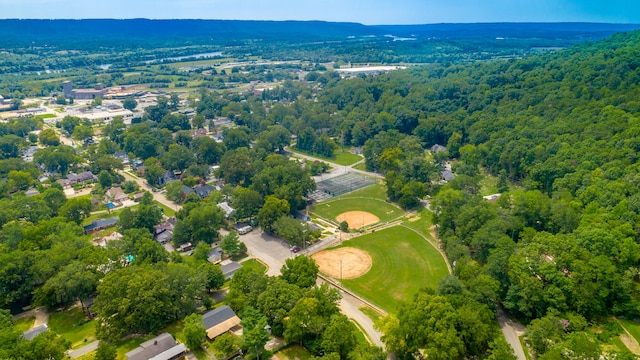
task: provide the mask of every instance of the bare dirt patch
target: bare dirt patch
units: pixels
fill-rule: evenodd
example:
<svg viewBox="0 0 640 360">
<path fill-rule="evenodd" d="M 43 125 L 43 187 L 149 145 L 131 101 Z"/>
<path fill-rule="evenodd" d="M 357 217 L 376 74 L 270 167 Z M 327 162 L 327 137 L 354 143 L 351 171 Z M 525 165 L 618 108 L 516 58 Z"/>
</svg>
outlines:
<svg viewBox="0 0 640 360">
<path fill-rule="evenodd" d="M 345 221 L 349 224 L 349 228 L 355 229 L 363 227 L 367 225 L 378 223 L 380 220 L 378 217 L 368 212 L 360 211 L 350 211 L 341 214 L 336 217 L 336 220 L 340 222 Z"/>
<path fill-rule="evenodd" d="M 345 247 L 332 250 L 325 250 L 311 256 L 318 265 L 321 272 L 337 279 L 351 279 L 359 277 L 368 272 L 372 265 L 372 260 L 367 252 L 356 248 L 348 247 Z"/>
</svg>

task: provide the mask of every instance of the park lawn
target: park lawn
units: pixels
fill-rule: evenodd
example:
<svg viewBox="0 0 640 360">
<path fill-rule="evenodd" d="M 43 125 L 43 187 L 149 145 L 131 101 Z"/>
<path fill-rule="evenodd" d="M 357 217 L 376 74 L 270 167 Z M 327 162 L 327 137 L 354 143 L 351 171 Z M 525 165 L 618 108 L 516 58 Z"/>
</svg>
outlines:
<svg viewBox="0 0 640 360">
<path fill-rule="evenodd" d="M 289 148 L 291 152 L 303 154 L 311 157 L 330 162 L 340 165 L 347 166 L 351 165 L 363 159 L 361 156 L 351 153 L 349 148 L 344 150 L 339 147 L 334 151 L 334 157 L 327 157 L 313 153 L 308 152 L 297 149 Z"/>
<path fill-rule="evenodd" d="M 267 266 L 266 266 L 258 260 L 256 259 L 249 259 L 249 260 L 242 262 L 241 265 L 244 268 L 248 268 L 256 272 L 265 273 L 267 270 Z"/>
<path fill-rule="evenodd" d="M 387 190 L 386 185 L 382 184 L 373 184 L 363 188 L 341 195 L 327 200 L 327 202 L 342 199 L 358 197 L 359 198 L 371 198 L 386 201 L 388 197 L 386 192 Z"/>
<path fill-rule="evenodd" d="M 329 220 L 336 221 L 336 217 L 341 214 L 350 211 L 363 211 L 368 212 L 378 217 L 382 223 L 399 217 L 404 215 L 404 211 L 390 203 L 377 199 L 354 197 L 348 198 L 340 198 L 336 200 L 330 200 L 319 204 L 313 207 L 312 211 L 324 218 Z"/>
<path fill-rule="evenodd" d="M 48 323 L 49 328 L 54 332 L 60 335 L 71 343 L 73 349 L 81 347 L 95 340 L 95 329 L 97 322 L 94 320 L 87 320 L 81 308 L 74 308 L 70 310 L 51 313 Z"/>
<path fill-rule="evenodd" d="M 23 333 L 33 327 L 35 321 L 35 317 L 25 317 L 14 321 L 15 328 L 21 333 Z"/>
<path fill-rule="evenodd" d="M 299 345 L 293 345 L 281 350 L 274 354 L 278 359 L 283 360 L 304 360 L 313 358 L 313 355 L 307 350 L 303 347 Z"/>
<path fill-rule="evenodd" d="M 358 164 L 352 167 L 355 169 L 363 171 L 368 171 L 368 170 L 365 163 L 364 162 L 359 164 Z"/>
<path fill-rule="evenodd" d="M 87 225 L 96 220 L 102 219 L 106 219 L 116 217 L 118 217 L 120 212 L 126 208 L 119 208 L 119 209 L 108 211 L 104 210 L 104 211 L 92 213 L 90 216 L 83 220 L 82 224 L 83 226 Z M 134 205 L 134 206 L 129 207 L 129 209 L 134 210 L 136 209 L 138 205 Z"/>
<path fill-rule="evenodd" d="M 433 214 L 425 208 L 421 207 L 414 216 L 403 220 L 403 225 L 411 228 L 427 238 L 431 239 L 431 235 L 429 230 L 433 224 L 432 219 Z"/>
<path fill-rule="evenodd" d="M 167 217 L 171 217 L 175 216 L 176 212 L 175 209 L 173 209 L 159 202 L 154 200 L 154 203 L 162 209 L 165 216 L 166 215 Z"/>
<path fill-rule="evenodd" d="M 340 247 L 354 247 L 367 251 L 373 260 L 372 268 L 363 276 L 353 279 L 344 279 L 344 285 L 369 301 L 389 312 L 395 312 L 398 302 L 410 300 L 419 289 L 425 287 L 436 288 L 439 281 L 448 274 L 448 269 L 440 253 L 424 238 L 412 230 L 401 226 L 395 226 L 346 241 Z"/>
</svg>

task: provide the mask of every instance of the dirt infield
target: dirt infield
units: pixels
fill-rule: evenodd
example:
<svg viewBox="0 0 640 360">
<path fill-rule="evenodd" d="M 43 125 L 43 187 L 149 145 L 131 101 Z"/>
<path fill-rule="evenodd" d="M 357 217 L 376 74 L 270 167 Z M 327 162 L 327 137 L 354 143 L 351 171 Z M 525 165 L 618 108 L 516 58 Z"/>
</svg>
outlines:
<svg viewBox="0 0 640 360">
<path fill-rule="evenodd" d="M 349 224 L 349 228 L 355 229 L 363 227 L 372 224 L 377 223 L 381 220 L 378 217 L 368 212 L 360 211 L 348 211 L 337 216 L 336 220 L 340 222 L 345 221 Z"/>
<path fill-rule="evenodd" d="M 322 251 L 311 256 L 318 265 L 321 272 L 337 279 L 351 279 L 359 277 L 368 272 L 372 265 L 372 260 L 367 252 L 356 248 L 348 247 L 338 248 L 338 249 Z"/>
</svg>

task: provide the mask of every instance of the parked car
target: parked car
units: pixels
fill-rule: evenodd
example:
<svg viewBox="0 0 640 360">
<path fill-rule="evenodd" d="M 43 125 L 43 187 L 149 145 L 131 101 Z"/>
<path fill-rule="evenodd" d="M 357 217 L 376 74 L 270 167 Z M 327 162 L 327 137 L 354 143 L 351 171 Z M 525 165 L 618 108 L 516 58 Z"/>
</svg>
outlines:
<svg viewBox="0 0 640 360">
<path fill-rule="evenodd" d="M 294 253 L 298 253 L 301 249 L 297 246 L 295 246 L 291 248 L 291 251 Z"/>
</svg>

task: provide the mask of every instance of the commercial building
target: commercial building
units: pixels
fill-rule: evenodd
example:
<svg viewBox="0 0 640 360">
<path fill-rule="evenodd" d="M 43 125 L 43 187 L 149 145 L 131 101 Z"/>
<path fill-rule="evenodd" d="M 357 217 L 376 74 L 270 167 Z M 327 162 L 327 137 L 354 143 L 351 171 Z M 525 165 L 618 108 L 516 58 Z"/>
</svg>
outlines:
<svg viewBox="0 0 640 360">
<path fill-rule="evenodd" d="M 73 84 L 69 81 L 64 81 L 63 84 L 63 93 L 65 98 L 72 98 L 76 100 L 92 100 L 96 98 L 104 98 L 107 92 L 103 87 L 101 83 L 96 84 L 95 88 L 91 89 L 73 89 Z"/>
</svg>

